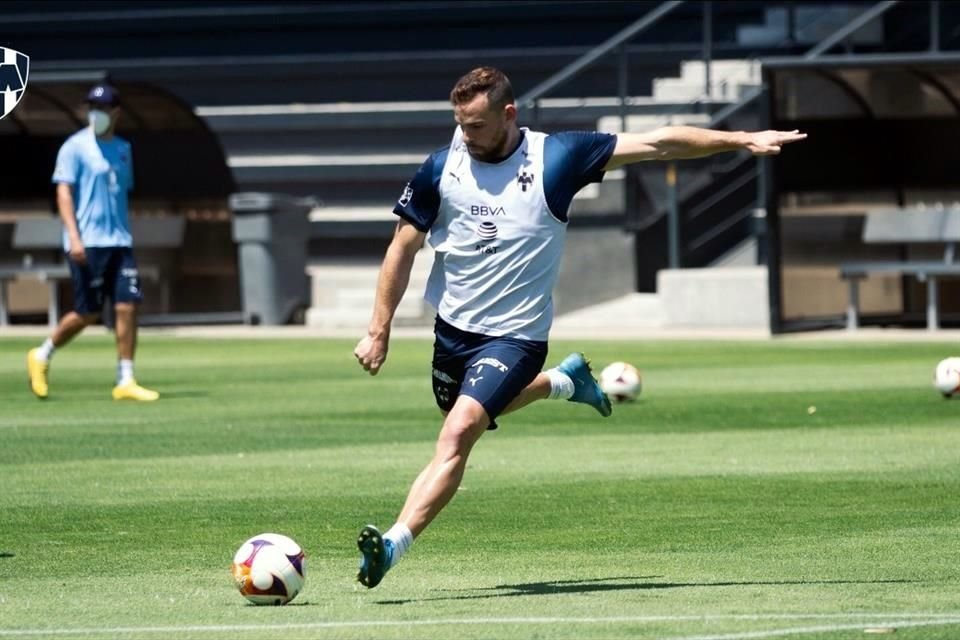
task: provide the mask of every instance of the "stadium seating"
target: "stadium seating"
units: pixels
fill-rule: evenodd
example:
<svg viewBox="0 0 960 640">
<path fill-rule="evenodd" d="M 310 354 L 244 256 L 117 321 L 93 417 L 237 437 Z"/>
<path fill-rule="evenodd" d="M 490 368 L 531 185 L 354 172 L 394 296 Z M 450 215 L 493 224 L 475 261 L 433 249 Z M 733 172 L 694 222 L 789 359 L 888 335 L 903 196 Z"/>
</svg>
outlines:
<svg viewBox="0 0 960 640">
<path fill-rule="evenodd" d="M 845 262 L 840 265 L 840 277 L 848 282 L 849 296 L 847 308 L 847 330 L 853 330 L 858 327 L 860 281 L 872 274 L 891 274 L 914 277 L 920 282 L 925 282 L 927 289 L 927 329 L 932 330 L 939 328 L 938 279 L 946 277 L 960 277 L 960 262 L 956 262 L 956 244 L 960 239 L 960 208 L 882 208 L 867 212 L 862 241 L 867 244 L 917 248 L 925 245 L 940 248 L 943 257 L 935 260 L 923 255 L 908 258 Z"/>
<path fill-rule="evenodd" d="M 315 197 L 322 204 L 311 213 L 310 257 L 318 274 L 334 259 L 363 268 L 379 261 L 393 222 L 389 211 L 403 185 L 427 153 L 447 143 L 453 121 L 445 97 L 455 77 L 481 63 L 505 68 L 522 94 L 658 6 L 659 2 L 573 2 L 550 5 L 549 21 L 542 3 L 485 2 L 483 12 L 463 12 L 457 5 L 442 3 L 369 4 L 349 1 L 299 5 L 261 1 L 241 4 L 195 1 L 160 10 L 111 9 L 112 19 L 98 22 L 98 39 L 75 25 L 76 4 L 51 2 L 41 20 L 27 3 L 10 3 L 12 11 L 22 10 L 31 35 L 22 41 L 48 73 L 95 68 L 120 80 L 159 85 L 185 100 L 218 136 L 239 191 L 263 191 Z M 800 55 L 875 2 L 850 0 L 830 6 L 781 2 L 711 3 L 711 65 L 704 65 L 703 3 L 686 3 L 650 29 L 563 84 L 543 100 L 537 113 L 523 113 L 524 122 L 545 129 L 645 129 L 663 122 L 711 123 L 711 115 L 747 95 L 757 84 L 757 57 Z M 597 268 L 626 274 L 615 287 L 594 289 L 599 297 L 614 297 L 636 289 L 651 291 L 665 257 L 643 239 L 662 245 L 666 193 L 662 167 L 643 167 L 634 173 L 614 172 L 601 187 L 587 189 L 574 203 L 572 233 L 604 237 L 594 258 Z M 698 214 L 684 220 L 685 235 L 695 241 L 684 249 L 683 266 L 706 267 L 749 240 L 757 174 L 752 164 L 739 160 L 725 164 L 689 162 L 680 170 L 680 205 Z M 924 45 L 923 17 L 898 8 L 842 43 L 846 50 L 867 52 Z M 583 295 L 582 281 L 562 276 L 556 301 L 561 312 L 599 301 Z M 724 125 L 744 129 L 756 123 L 753 110 L 744 109 Z M 148 30 L 162 53 L 144 59 L 139 33 Z M 183 19 L 190 23 L 192 36 L 185 39 L 177 28 Z M 958 36 L 945 30 L 942 46 L 949 47 Z M 617 241 L 626 230 L 637 246 Z M 624 107 L 617 98 L 622 87 L 630 98 Z M 955 7 L 943 5 L 944 23 Z"/>
<path fill-rule="evenodd" d="M 59 284 L 70 279 L 69 269 L 63 257 L 62 225 L 56 216 L 23 217 L 14 223 L 12 250 L 18 253 L 19 261 L 0 264 L 0 327 L 9 324 L 8 289 L 12 286 L 24 289 L 18 292 L 18 296 L 28 308 L 35 298 L 28 289 L 40 287 L 46 288 L 46 308 L 47 324 L 55 326 L 60 316 Z M 171 285 L 174 278 L 175 252 L 182 244 L 186 220 L 180 217 L 149 218 L 133 218 L 132 229 L 138 256 L 138 268 L 142 279 L 156 286 L 157 299 L 154 304 L 157 311 L 166 312 L 170 307 Z"/>
</svg>

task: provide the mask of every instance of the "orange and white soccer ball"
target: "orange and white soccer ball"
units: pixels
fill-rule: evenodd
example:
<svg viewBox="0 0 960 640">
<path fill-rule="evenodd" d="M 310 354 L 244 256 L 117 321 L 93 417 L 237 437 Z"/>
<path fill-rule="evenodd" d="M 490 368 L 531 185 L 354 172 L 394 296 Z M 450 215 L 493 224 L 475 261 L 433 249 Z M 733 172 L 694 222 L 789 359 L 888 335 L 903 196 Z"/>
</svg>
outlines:
<svg viewBox="0 0 960 640">
<path fill-rule="evenodd" d="M 949 357 L 939 362 L 935 370 L 934 379 L 934 387 L 942 394 L 948 398 L 959 392 L 960 392 L 960 357 Z"/>
<path fill-rule="evenodd" d="M 272 533 L 264 533 L 246 540 L 237 551 L 234 557 L 231 570 L 240 593 L 249 601 L 257 605 L 283 605 L 293 600 L 303 587 L 305 579 L 306 561 L 302 548 L 292 539 L 284 535 Z"/>
<path fill-rule="evenodd" d="M 640 393 L 642 384 L 640 373 L 636 367 L 626 362 L 619 361 L 610 364 L 601 371 L 599 382 L 601 388 L 613 402 L 628 402 L 636 400 Z"/>
</svg>

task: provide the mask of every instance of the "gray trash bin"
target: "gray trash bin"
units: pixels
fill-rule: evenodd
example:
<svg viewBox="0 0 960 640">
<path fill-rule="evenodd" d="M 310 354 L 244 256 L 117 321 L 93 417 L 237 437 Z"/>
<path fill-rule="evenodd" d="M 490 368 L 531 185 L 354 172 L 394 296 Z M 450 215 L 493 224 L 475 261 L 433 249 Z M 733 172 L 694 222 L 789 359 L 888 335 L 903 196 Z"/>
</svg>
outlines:
<svg viewBox="0 0 960 640">
<path fill-rule="evenodd" d="M 310 227 L 309 212 L 316 204 L 316 200 L 296 198 L 282 194 L 249 192 L 232 194 L 229 201 L 233 216 L 233 239 L 238 245 L 242 301 L 245 321 L 252 324 L 279 325 L 289 323 L 296 311 L 309 305 L 309 284 L 305 269 Z"/>
</svg>

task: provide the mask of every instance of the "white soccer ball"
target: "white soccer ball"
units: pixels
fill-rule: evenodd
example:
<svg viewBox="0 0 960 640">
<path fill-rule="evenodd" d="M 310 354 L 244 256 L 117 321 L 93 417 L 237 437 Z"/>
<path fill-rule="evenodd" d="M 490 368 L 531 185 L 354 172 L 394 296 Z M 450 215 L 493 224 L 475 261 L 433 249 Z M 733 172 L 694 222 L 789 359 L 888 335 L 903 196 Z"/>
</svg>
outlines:
<svg viewBox="0 0 960 640">
<path fill-rule="evenodd" d="M 234 555 L 232 566 L 232 573 L 241 594 L 249 601 L 257 605 L 283 605 L 293 600 L 303 587 L 305 579 L 306 562 L 304 552 L 295 541 L 284 535 L 272 533 L 264 533 L 253 537 L 244 542 Z"/>
<path fill-rule="evenodd" d="M 946 397 L 950 397 L 956 393 L 960 392 L 960 357 L 949 357 L 939 362 L 935 370 L 934 379 L 934 387 Z"/>
<path fill-rule="evenodd" d="M 614 362 L 603 369 L 600 375 L 599 385 L 613 402 L 627 402 L 635 400 L 641 392 L 641 375 L 637 368 L 627 362 Z"/>
</svg>

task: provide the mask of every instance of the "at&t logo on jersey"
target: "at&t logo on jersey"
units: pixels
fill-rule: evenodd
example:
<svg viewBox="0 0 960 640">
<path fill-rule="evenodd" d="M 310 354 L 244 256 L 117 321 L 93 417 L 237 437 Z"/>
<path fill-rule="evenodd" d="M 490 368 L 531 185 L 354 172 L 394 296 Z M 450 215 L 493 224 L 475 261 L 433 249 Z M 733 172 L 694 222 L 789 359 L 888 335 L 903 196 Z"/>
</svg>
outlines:
<svg viewBox="0 0 960 640">
<path fill-rule="evenodd" d="M 15 108 L 24 95 L 28 80 L 29 66 L 29 56 L 9 48 L 0 47 L 0 95 L 2 95 L 2 104 L 3 112 L 0 117 L 5 117 Z"/>
<path fill-rule="evenodd" d="M 496 239 L 498 230 L 495 224 L 488 221 L 484 221 L 477 227 L 477 234 L 483 241 L 490 241 Z"/>
<path fill-rule="evenodd" d="M 493 254 L 497 253 L 497 247 L 489 244 L 483 244 L 496 240 L 498 232 L 496 225 L 492 222 L 488 221 L 484 221 L 478 225 L 476 232 L 481 242 L 476 244 L 475 249 L 478 253 Z"/>
</svg>

